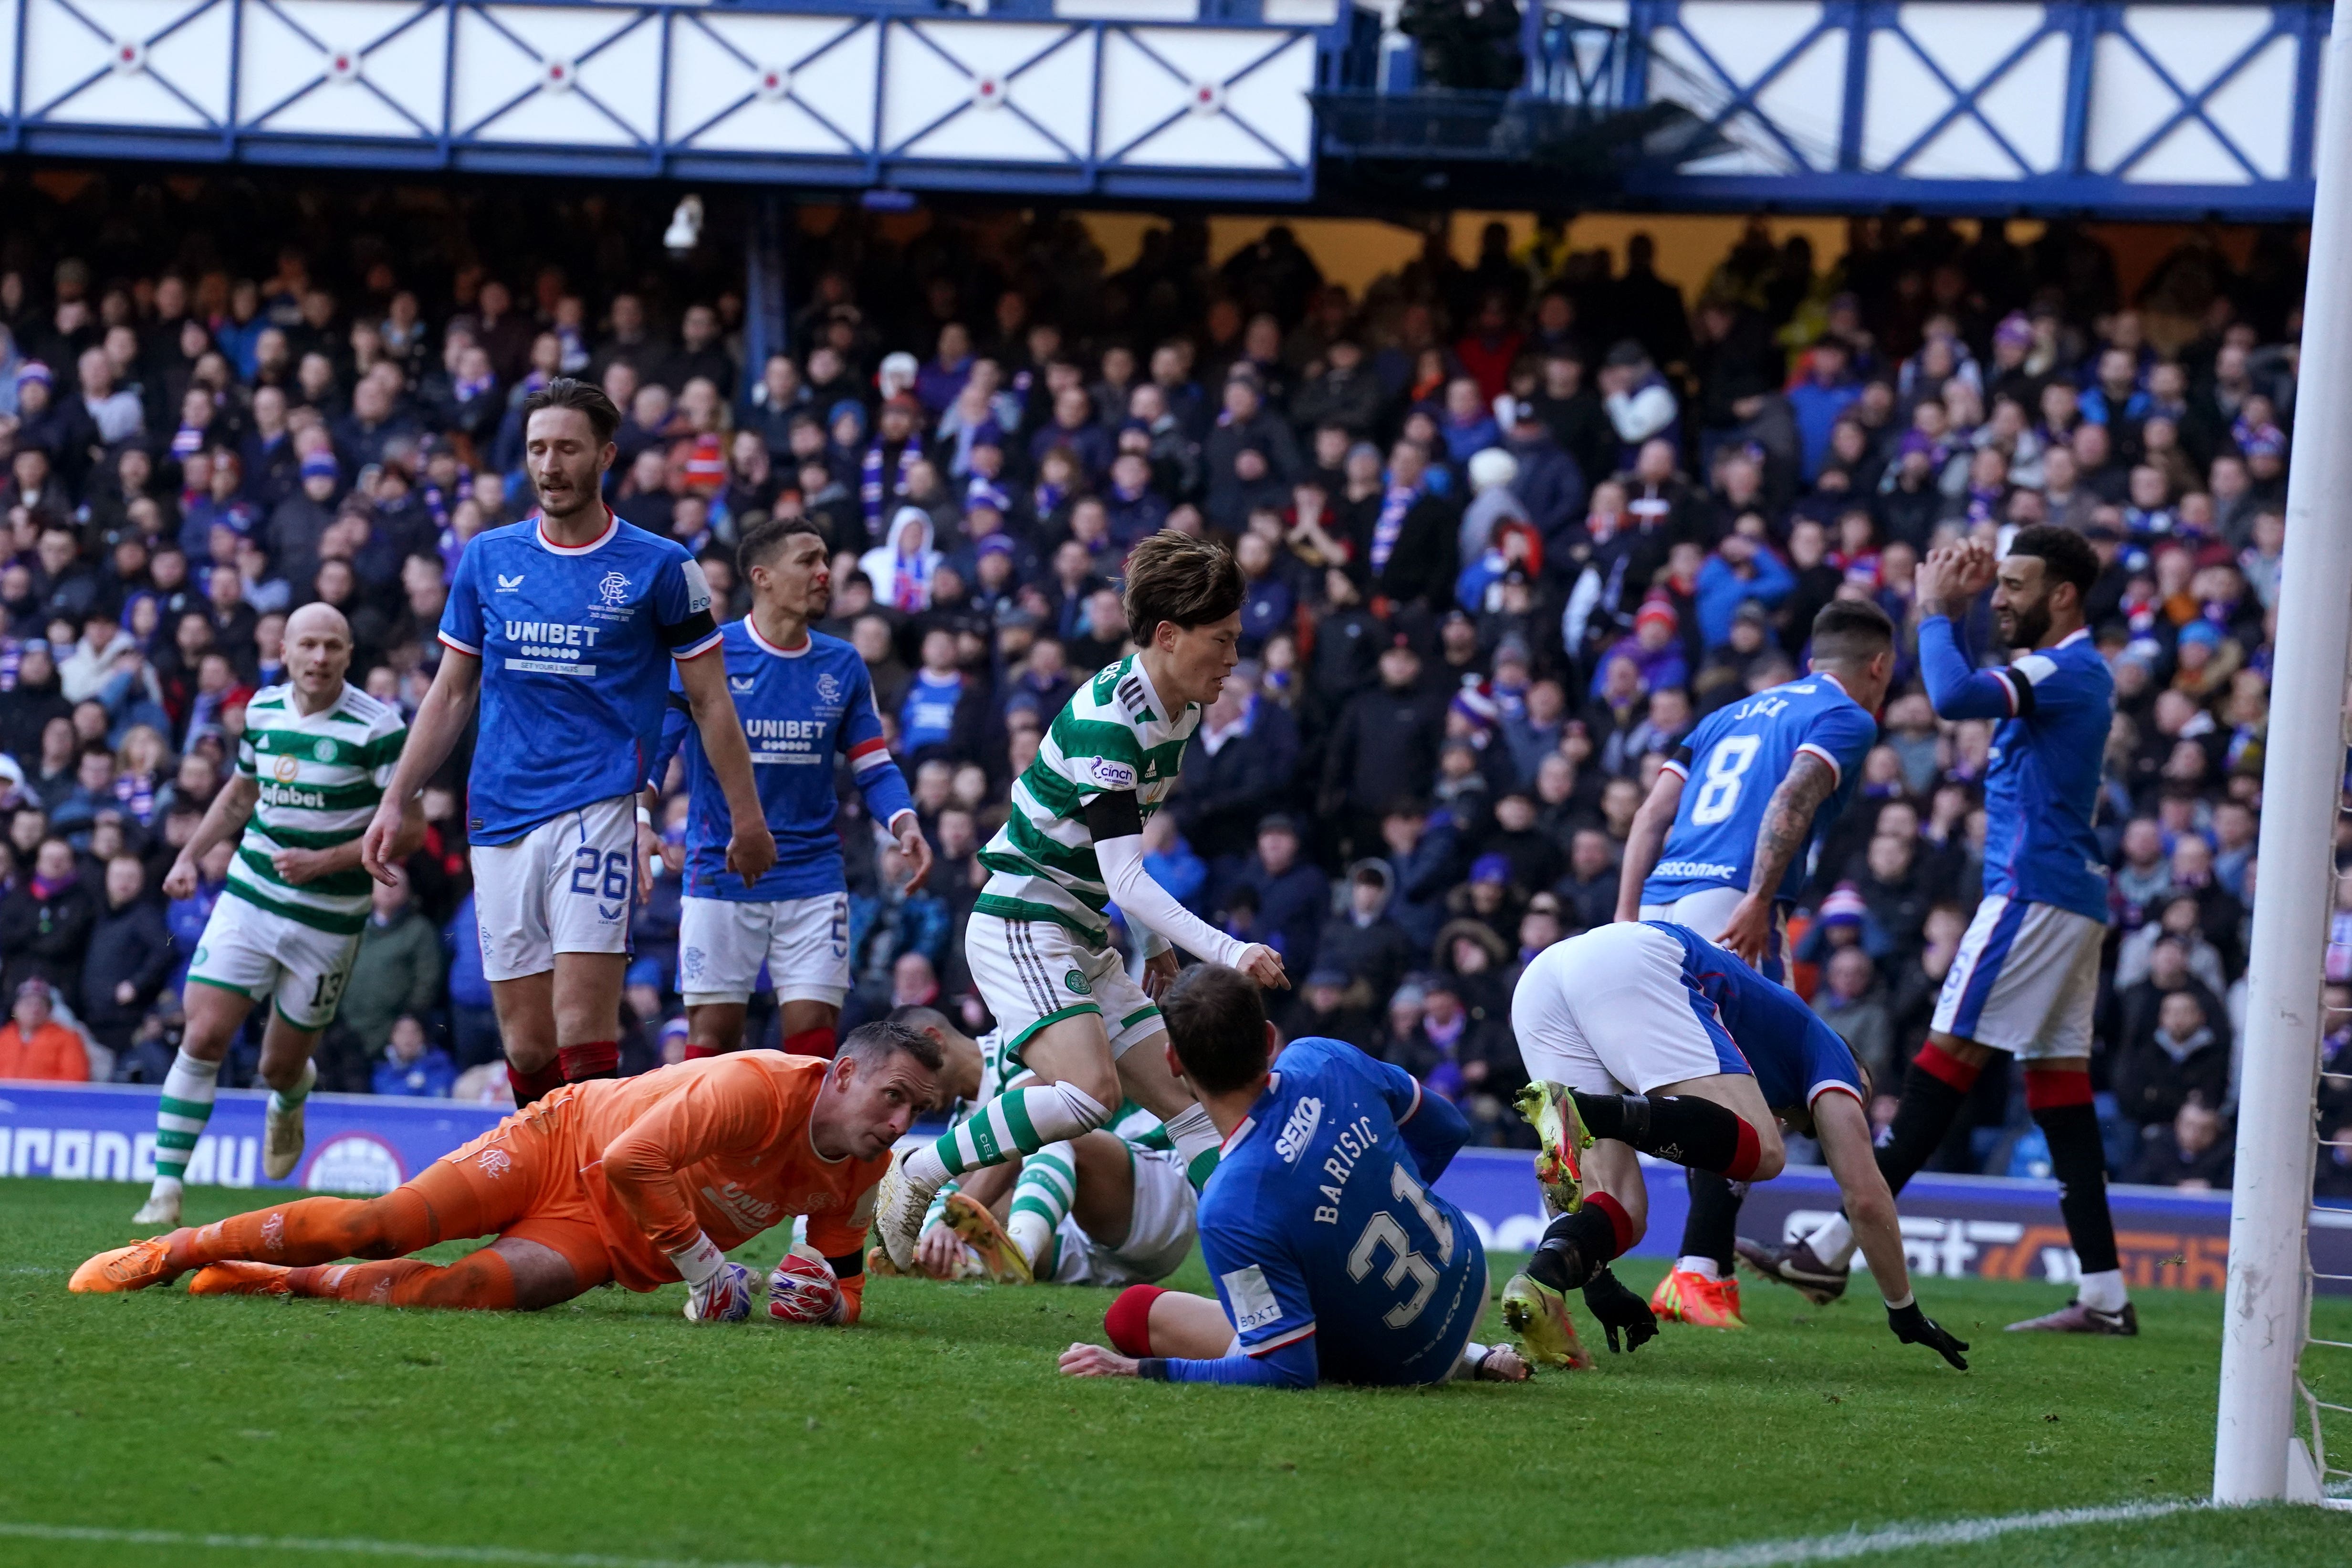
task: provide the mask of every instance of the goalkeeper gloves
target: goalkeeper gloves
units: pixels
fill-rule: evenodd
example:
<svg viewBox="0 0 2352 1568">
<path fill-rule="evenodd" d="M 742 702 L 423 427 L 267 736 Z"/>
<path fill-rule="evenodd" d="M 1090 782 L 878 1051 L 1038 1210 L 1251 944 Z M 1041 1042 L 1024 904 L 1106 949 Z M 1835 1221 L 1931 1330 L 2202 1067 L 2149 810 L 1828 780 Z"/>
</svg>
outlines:
<svg viewBox="0 0 2352 1568">
<path fill-rule="evenodd" d="M 1902 1306 L 1888 1304 L 1887 1314 L 1891 1331 L 1901 1342 L 1925 1345 L 1942 1356 L 1952 1367 L 1962 1371 L 1968 1370 L 1968 1363 L 1962 1353 L 1970 1348 L 1927 1317 L 1914 1300 L 1907 1300 Z"/>
<path fill-rule="evenodd" d="M 1606 1267 L 1582 1289 L 1585 1305 L 1603 1327 L 1612 1353 L 1620 1352 L 1620 1330 L 1624 1333 L 1623 1352 L 1629 1353 L 1659 1332 L 1654 1313 L 1640 1297 L 1625 1287 Z"/>
<path fill-rule="evenodd" d="M 750 1317 L 760 1282 L 746 1267 L 728 1260 L 706 1235 L 698 1237 L 694 1246 L 669 1256 L 688 1287 L 688 1296 L 683 1313 L 689 1321 L 740 1322 Z"/>
</svg>

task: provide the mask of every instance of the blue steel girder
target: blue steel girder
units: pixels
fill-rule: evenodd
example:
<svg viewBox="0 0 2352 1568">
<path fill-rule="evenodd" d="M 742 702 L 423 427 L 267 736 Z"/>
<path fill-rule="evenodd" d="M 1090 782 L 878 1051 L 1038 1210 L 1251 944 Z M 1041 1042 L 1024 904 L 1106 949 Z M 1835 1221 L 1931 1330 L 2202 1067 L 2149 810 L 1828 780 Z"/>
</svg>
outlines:
<svg viewBox="0 0 2352 1568">
<path fill-rule="evenodd" d="M 565 90 L 593 107 L 639 147 L 653 151 L 660 146 L 658 136 L 649 141 L 625 119 L 580 83 L 577 68 L 634 33 L 650 20 L 667 36 L 667 27 L 660 27 L 660 15 L 655 12 L 614 6 L 614 11 L 629 17 L 607 36 L 569 61 L 571 81 Z M 512 0 L 475 0 L 463 7 L 543 67 L 556 63 L 490 14 L 493 3 L 502 8 Z M 453 109 L 445 104 L 445 116 L 460 137 L 478 132 L 543 90 L 544 83 L 535 82 L 457 132 Z"/>
<path fill-rule="evenodd" d="M 1114 162 L 1176 122 L 1192 110 L 1187 107 L 1174 110 L 1103 154 L 1105 162 Z M 1228 77 L 1223 85 L 1229 87 L 1251 76 L 1293 45 L 1295 37 L 1276 39 L 1258 56 Z M 1127 36 L 1129 43 L 1175 79 L 1190 87 L 1192 79 L 1142 39 L 1130 32 Z M 1287 168 L 1297 169 L 1303 165 L 1272 142 L 1244 119 L 1234 115 L 1234 124 L 1272 154 Z M 1095 78 L 1099 90 L 1099 69 Z"/>
<path fill-rule="evenodd" d="M 865 18 L 843 17 L 843 26 L 833 37 L 781 66 L 794 79 L 814 62 L 853 37 L 869 22 Z M 834 123 L 828 116 L 787 86 L 782 96 L 842 142 L 845 153 L 858 153 L 857 139 Z M 679 24 L 692 26 L 749 69 L 760 70 L 763 64 L 748 57 L 720 32 L 709 26 L 703 14 L 681 16 Z M 744 92 L 677 134 L 680 142 L 690 142 L 695 136 L 753 101 L 759 95 L 757 89 Z"/>
<path fill-rule="evenodd" d="M 343 52 L 361 58 L 434 16 L 430 7 L 421 7 L 379 35 Z M 329 84 L 331 79 L 322 75 L 279 99 L 249 113 L 236 116 L 257 124 Z M 354 79 L 382 103 L 415 127 L 420 136 L 433 136 L 435 129 L 418 119 L 408 109 L 362 73 Z M 323 53 L 336 52 L 283 9 L 277 0 L 255 0 L 283 25 Z"/>
<path fill-rule="evenodd" d="M 2142 63 L 2180 100 L 2178 106 L 2150 132 L 2116 162 L 2110 173 L 2120 178 L 2139 160 L 2186 121 L 2195 119 L 2245 171 L 2249 180 L 2258 182 L 2268 178 L 2221 126 L 2204 109 L 2215 92 L 2232 81 L 2237 74 L 2280 36 L 2297 37 L 2299 30 L 2284 23 L 2279 8 L 2270 8 L 2271 26 L 2238 54 L 2200 89 L 2193 93 L 2183 88 L 2150 49 L 2124 23 L 2125 5 L 2102 5 L 2103 19 L 2113 23 L 2103 30 L 2122 37 Z"/>
<path fill-rule="evenodd" d="M 201 16 L 226 4 L 235 16 L 234 0 L 204 0 L 152 32 L 136 40 L 141 51 L 148 51 Z M 48 0 L 49 4 L 67 14 L 109 47 L 110 52 L 121 46 L 121 37 L 100 26 L 70 0 Z M 184 106 L 212 130 L 227 128 L 167 78 L 152 70 L 148 73 L 156 85 Z M 118 68 L 111 58 L 109 64 L 79 79 L 34 111 L 37 115 L 54 109 L 113 72 Z M 20 6 L 16 48 L 20 61 L 25 48 L 26 8 Z M 16 112 L 22 115 L 20 73 Z"/>
<path fill-rule="evenodd" d="M 1098 75 L 1098 28 L 1090 29 L 1073 25 L 1069 30 L 1003 74 L 1004 81 L 1009 84 L 1082 37 L 1096 34 Z M 1060 150 L 1070 162 L 1083 164 L 1088 154 L 1072 147 L 1058 135 L 1019 107 L 1008 95 L 997 107 L 997 112 L 1010 112 Z M 919 25 L 910 23 L 899 30 L 915 37 L 942 62 L 968 79 L 978 80 L 978 75 L 929 36 Z M 901 138 L 889 152 L 903 152 L 972 106 L 967 102 L 952 107 Z"/>
<path fill-rule="evenodd" d="M 1632 23 L 1645 42 L 1660 27 L 1671 27 L 1682 42 L 1717 78 L 1719 88 L 1729 95 L 1727 100 L 1706 112 L 1708 124 L 1722 129 L 1745 113 L 1750 122 L 1763 127 L 1799 169 L 1810 171 L 1816 167 L 1813 157 L 1796 144 L 1757 104 L 1761 93 L 1826 35 L 1845 31 L 1849 51 L 1856 45 L 1846 20 L 1857 8 L 1852 0 L 1826 0 L 1814 24 L 1749 82 L 1742 86 L 1697 37 L 1681 25 L 1680 0 L 1635 0 L 1629 11 Z"/>
<path fill-rule="evenodd" d="M 1991 116 L 1979 112 L 1979 100 L 2052 35 L 2067 36 L 2065 24 L 2052 19 L 2058 7 L 2044 8 L 2042 23 L 1972 86 L 1964 88 L 1951 78 L 1933 54 L 1900 26 L 1900 4 L 1879 3 L 1865 7 L 1851 49 L 1866 56 L 1872 33 L 1883 30 L 1895 35 L 1913 56 L 1953 98 L 1951 104 L 1907 144 L 1885 163 L 1885 167 L 1898 172 L 1962 115 L 1970 116 L 2016 165 L 2021 175 L 2034 173 L 2031 161 L 2021 154 Z M 1864 167 L 1858 156 L 1852 167 Z"/>
</svg>

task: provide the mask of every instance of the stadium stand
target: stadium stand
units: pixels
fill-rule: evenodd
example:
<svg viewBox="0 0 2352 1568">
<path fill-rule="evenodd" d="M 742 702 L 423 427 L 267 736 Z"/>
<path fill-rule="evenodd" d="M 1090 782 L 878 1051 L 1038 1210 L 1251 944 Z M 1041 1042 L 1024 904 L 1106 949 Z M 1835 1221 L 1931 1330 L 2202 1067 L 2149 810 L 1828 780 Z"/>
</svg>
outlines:
<svg viewBox="0 0 2352 1568">
<path fill-rule="evenodd" d="M 0 251 L 1 784 L 0 984 L 37 988 L 84 1035 L 93 1076 L 153 1082 L 170 1058 L 188 952 L 221 882 L 166 906 L 160 878 L 218 786 L 249 696 L 275 679 L 285 614 L 317 598 L 344 608 L 361 644 L 353 680 L 412 710 L 432 675 L 445 584 L 470 538 L 528 513 L 515 405 L 555 374 L 596 377 L 625 412 L 610 504 L 699 555 L 729 617 L 742 613 L 730 542 L 755 514 L 807 515 L 835 551 L 832 631 L 857 647 L 940 861 L 921 894 L 894 887 L 854 789 L 842 788 L 856 983 L 843 1028 L 914 1001 L 979 1015 L 958 939 L 1011 778 L 1077 680 L 1121 652 L 1120 560 L 1162 526 L 1231 538 L 1248 578 L 1244 664 L 1204 723 L 1172 810 L 1153 821 L 1151 875 L 1223 929 L 1280 947 L 1297 981 L 1280 1021 L 1364 1045 L 1462 1104 L 1486 1140 L 1515 1137 L 1511 984 L 1534 952 L 1611 914 L 1617 852 L 1655 769 L 1698 718 L 1800 669 L 1811 615 L 1832 597 L 1872 598 L 1905 630 L 1902 668 L 1854 806 L 1828 837 L 1801 900 L 1794 981 L 1893 1094 L 1979 891 L 1988 724 L 1937 721 L 1912 662 L 1913 573 L 1931 543 L 2048 520 L 2082 529 L 2105 563 L 2091 623 L 2119 687 L 2101 816 L 2114 892 L 2095 1063 L 2111 1170 L 2137 1181 L 2225 1186 L 2303 275 L 2298 237 L 2285 228 L 2195 230 L 2127 263 L 2092 228 L 2057 221 L 2021 243 L 2000 222 L 1857 220 L 1834 257 L 1753 223 L 1686 295 L 1638 237 L 1620 255 L 1493 229 L 1466 260 L 1443 244 L 1351 293 L 1282 225 L 1213 258 L 1204 219 L 1169 222 L 1116 270 L 1076 217 L 943 210 L 896 224 L 847 207 L 795 236 L 788 342 L 749 363 L 740 274 L 665 259 L 646 198 L 416 199 L 213 177 L 11 184 L 20 213 Z M 431 837 L 377 906 L 320 1068 L 325 1089 L 503 1096 L 466 876 L 460 757 L 425 800 Z M 637 917 L 626 1071 L 676 1057 L 677 881 L 665 877 Z M 1999 1057 L 1937 1168 L 2046 1175 L 2047 1154 Z M 60 1061 L 54 1021 L 20 1001 L 0 1061 Z M 2329 976 L 2352 987 L 2352 876 L 2345 879 Z M 2352 1193 L 2338 1149 L 2321 1192 Z"/>
</svg>

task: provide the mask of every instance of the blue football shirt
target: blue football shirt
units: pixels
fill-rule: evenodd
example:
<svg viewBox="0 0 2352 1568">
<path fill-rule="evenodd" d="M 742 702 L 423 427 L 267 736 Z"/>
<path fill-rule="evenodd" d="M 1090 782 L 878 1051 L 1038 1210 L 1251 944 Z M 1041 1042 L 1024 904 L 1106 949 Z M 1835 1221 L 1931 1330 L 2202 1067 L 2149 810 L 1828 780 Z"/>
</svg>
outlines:
<svg viewBox="0 0 2352 1568">
<path fill-rule="evenodd" d="M 2085 628 L 2047 648 L 2027 652 L 2001 669 L 1974 670 L 1950 620 L 1932 616 L 1922 622 L 1918 637 L 1922 675 L 1937 714 L 1948 720 L 1997 719 L 1985 783 L 1987 833 L 1983 877 L 1984 894 L 2049 904 L 2105 922 L 2108 917 L 2106 871 L 2094 827 L 2103 760 L 2114 713 L 2114 679 Z"/>
<path fill-rule="evenodd" d="M 469 780 L 467 815 L 470 840 L 490 846 L 509 842 L 562 813 L 638 792 L 660 735 L 673 659 L 689 658 L 719 645 L 705 574 L 682 546 L 608 514 L 608 526 L 595 541 L 575 548 L 550 542 L 535 518 L 477 535 L 460 556 L 438 632 L 446 646 L 482 660 L 478 741 Z"/>
<path fill-rule="evenodd" d="M 1813 815 L 1813 842 L 1841 816 L 1859 783 L 1861 763 L 1876 738 L 1877 721 L 1831 677 L 1817 672 L 1768 689 L 1707 716 L 1666 765 L 1687 781 L 1658 862 L 1643 886 L 1642 902 L 1661 905 L 1711 887 L 1748 888 L 1755 847 L 1769 799 L 1801 752 L 1813 753 L 1832 769 L 1836 784 L 1831 795 Z M 1777 893 L 1781 900 L 1793 900 L 1808 874 L 1811 843 L 1793 858 Z"/>
<path fill-rule="evenodd" d="M 1485 1256 L 1475 1230 L 1459 1209 L 1431 1189 L 1454 1145 L 1418 1152 L 1400 1129 L 1423 1110 L 1422 1090 L 1410 1075 L 1338 1040 L 1309 1037 L 1292 1042 L 1276 1058 L 1271 1081 L 1246 1121 L 1234 1130 L 1200 1200 L 1197 1224 L 1204 1258 L 1244 1354 L 1259 1357 L 1312 1336 L 1323 1379 L 1370 1384 L 1429 1384 L 1447 1377 L 1485 1307 Z"/>
<path fill-rule="evenodd" d="M 775 866 L 751 888 L 724 867 L 732 818 L 674 671 L 670 707 L 646 782 L 658 785 L 673 754 L 683 756 L 688 795 L 684 892 L 691 897 L 750 902 L 798 899 L 844 891 L 845 885 L 835 823 L 835 757 L 846 757 L 875 821 L 887 825 L 901 812 L 913 810 L 910 794 L 886 746 L 866 668 L 850 643 L 811 632 L 798 647 L 786 649 L 767 641 L 747 617 L 719 628 L 729 688 L 752 759 L 754 781 L 778 851 Z"/>
<path fill-rule="evenodd" d="M 1810 1106 L 1820 1093 L 1838 1089 L 1864 1100 L 1859 1068 L 1846 1043 L 1790 990 L 1768 979 L 1739 958 L 1685 926 L 1663 921 L 1646 922 L 1673 936 L 1684 946 L 1683 976 L 1704 1019 L 1708 1009 L 1747 1062 L 1769 1107 L 1779 1110 Z"/>
</svg>

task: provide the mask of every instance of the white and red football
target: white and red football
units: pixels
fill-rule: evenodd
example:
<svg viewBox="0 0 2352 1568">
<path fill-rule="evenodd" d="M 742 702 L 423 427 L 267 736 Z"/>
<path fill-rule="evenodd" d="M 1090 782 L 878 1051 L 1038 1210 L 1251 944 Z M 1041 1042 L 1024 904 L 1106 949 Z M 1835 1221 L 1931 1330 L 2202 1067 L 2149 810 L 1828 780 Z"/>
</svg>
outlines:
<svg viewBox="0 0 2352 1568">
<path fill-rule="evenodd" d="M 769 1276 L 768 1317 L 775 1322 L 792 1324 L 832 1324 L 841 1321 L 846 1308 L 838 1281 L 825 1258 L 803 1243 L 790 1249 Z"/>
</svg>

